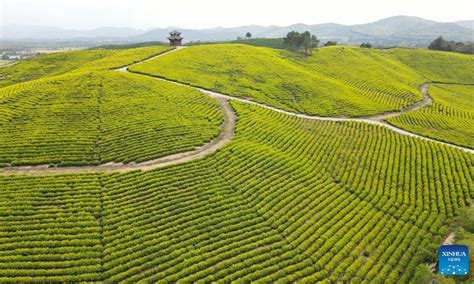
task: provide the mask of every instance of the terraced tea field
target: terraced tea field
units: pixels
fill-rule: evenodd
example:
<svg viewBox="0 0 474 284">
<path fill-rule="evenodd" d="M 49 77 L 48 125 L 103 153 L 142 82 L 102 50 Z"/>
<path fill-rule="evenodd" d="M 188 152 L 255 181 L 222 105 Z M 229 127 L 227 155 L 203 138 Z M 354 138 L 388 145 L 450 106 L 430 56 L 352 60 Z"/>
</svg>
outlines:
<svg viewBox="0 0 474 284">
<path fill-rule="evenodd" d="M 147 47 L 128 50 L 105 50 L 101 49 L 95 50 L 84 50 L 56 53 L 43 55 L 29 59 L 24 60 L 19 63 L 7 68 L 0 68 L 0 87 L 7 86 L 13 84 L 51 76 L 63 74 L 77 69 L 84 68 L 88 70 L 95 69 L 113 69 L 139 61 L 168 50 L 168 47 L 160 46 Z"/>
<path fill-rule="evenodd" d="M 80 73 L 76 72 L 29 83 L 24 83 L 0 89 L 0 96 L 5 103 L 0 107 L 7 110 L 0 115 L 0 165 L 39 165 L 43 164 L 67 166 L 78 165 L 96 165 L 111 162 L 141 162 L 176 153 L 187 151 L 205 143 L 219 134 L 223 116 L 216 101 L 190 88 L 131 74 L 125 74 L 114 71 L 94 72 Z"/>
<path fill-rule="evenodd" d="M 191 47 L 164 57 L 131 67 L 131 71 L 153 75 L 190 84 L 223 93 L 246 98 L 287 110 L 326 116 L 361 116 L 399 109 L 421 99 L 421 95 L 416 88 L 423 83 L 423 78 L 414 71 L 399 63 L 365 51 L 348 47 L 324 48 L 315 52 L 309 59 L 298 58 L 285 51 L 239 45 L 212 45 Z"/>
<path fill-rule="evenodd" d="M 435 248 L 446 232 L 448 220 L 454 216 L 456 209 L 471 203 L 473 183 L 469 171 L 473 156 L 464 152 L 395 133 L 383 127 L 353 122 L 346 123 L 310 121 L 234 102 L 239 119 L 234 140 L 212 157 L 178 166 L 144 173 L 50 177 L 2 177 L 3 251 L 8 260 L 4 262 L 2 276 L 16 276 L 12 280 L 37 279 L 51 279 L 92 281 L 97 280 L 117 281 L 156 280 L 171 282 L 178 280 L 260 280 L 264 281 L 287 280 L 359 279 L 371 280 L 408 279 L 418 263 L 431 259 L 424 251 L 424 245 Z M 23 226 L 31 220 L 43 225 Z M 58 216 L 64 216 L 66 222 L 56 222 Z M 69 262 L 59 255 L 66 251 Z M 79 247 L 83 249 L 82 255 L 76 254 Z M 401 275 L 392 271 L 404 271 Z"/>
<path fill-rule="evenodd" d="M 418 125 L 436 125 L 442 119 L 451 122 L 449 131 L 469 140 L 472 135 L 459 124 L 470 110 L 470 86 L 435 84 L 420 92 L 417 87 L 432 79 L 394 57 L 397 50 L 369 51 L 349 47 L 320 49 L 305 59 L 283 51 L 234 45 L 206 45 L 174 50 L 142 63 L 149 53 L 125 60 L 135 49 L 84 64 L 65 73 L 0 88 L 0 126 L 3 163 L 0 168 L 0 282 L 70 282 L 249 283 L 300 282 L 409 283 L 418 268 L 436 261 L 437 247 L 450 232 L 451 224 L 461 208 L 471 205 L 474 194 L 474 153 L 469 144 L 455 143 L 438 135 L 422 132 Z M 134 64 L 120 69 L 172 79 L 178 83 L 110 69 Z M 280 85 L 284 82 L 294 82 L 291 93 Z M 418 108 L 413 106 L 427 98 L 433 98 Z M 344 65 L 355 66 L 352 73 L 344 69 Z M 192 87 L 185 84 L 198 85 L 212 91 Z M 456 79 L 470 78 L 460 72 Z M 158 158 L 164 163 L 147 163 Z M 364 116 L 347 119 L 342 115 Z M 245 86 L 256 86 L 252 92 Z"/>
<path fill-rule="evenodd" d="M 430 94 L 434 100 L 433 104 L 414 113 L 409 113 L 389 119 L 387 120 L 393 125 L 436 139 L 468 147 L 474 149 L 474 85 L 460 85 L 436 84 L 430 88 Z"/>
<path fill-rule="evenodd" d="M 386 54 L 391 57 L 416 70 L 429 81 L 468 84 L 474 84 L 474 74 L 471 72 L 474 67 L 474 57 L 471 55 L 466 55 L 454 53 L 435 51 L 429 51 L 418 49 L 411 49 L 399 48 L 397 49 L 387 50 Z"/>
</svg>

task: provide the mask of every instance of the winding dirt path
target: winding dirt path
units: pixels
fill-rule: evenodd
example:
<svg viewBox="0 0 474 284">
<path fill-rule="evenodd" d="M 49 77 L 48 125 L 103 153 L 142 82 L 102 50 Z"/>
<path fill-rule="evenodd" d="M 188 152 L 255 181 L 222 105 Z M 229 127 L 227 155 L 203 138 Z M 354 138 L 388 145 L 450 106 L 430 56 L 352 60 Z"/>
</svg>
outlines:
<svg viewBox="0 0 474 284">
<path fill-rule="evenodd" d="M 431 104 L 433 100 L 428 93 L 428 87 L 433 83 L 425 83 L 418 88 L 423 95 L 423 100 L 401 110 L 368 116 L 351 118 L 349 117 L 326 117 L 309 115 L 291 112 L 247 99 L 223 94 L 156 76 L 149 75 L 131 71 L 128 68 L 134 65 L 149 61 L 169 53 L 178 51 L 186 46 L 182 46 L 159 54 L 148 59 L 116 69 L 121 72 L 127 72 L 155 78 L 155 79 L 193 88 L 217 100 L 224 115 L 224 121 L 221 127 L 221 133 L 209 142 L 191 151 L 175 154 L 152 160 L 140 163 L 115 163 L 113 162 L 96 166 L 51 167 L 47 165 L 31 166 L 15 166 L 0 168 L 0 175 L 12 175 L 16 174 L 39 175 L 77 173 L 108 172 L 126 172 L 140 170 L 146 171 L 158 168 L 182 163 L 202 158 L 216 151 L 232 140 L 234 133 L 236 122 L 236 115 L 229 103 L 230 99 L 254 105 L 277 112 L 306 119 L 310 119 L 324 121 L 347 121 L 362 122 L 382 126 L 401 134 L 433 142 L 452 147 L 474 154 L 474 149 L 472 149 L 440 141 L 416 134 L 391 125 L 384 121 L 385 119 L 400 115 L 404 113 L 415 111 Z"/>
<path fill-rule="evenodd" d="M 455 237 L 455 233 L 453 232 L 451 232 L 446 238 L 443 242 L 442 245 L 450 245 L 454 244 Z"/>
<path fill-rule="evenodd" d="M 274 111 L 306 119 L 311 119 L 325 121 L 351 121 L 368 123 L 382 126 L 401 134 L 433 142 L 452 147 L 474 154 L 474 149 L 460 146 L 445 142 L 440 141 L 410 132 L 394 126 L 383 120 L 406 113 L 415 111 L 431 104 L 433 100 L 429 95 L 428 90 L 429 86 L 433 84 L 430 82 L 425 83 L 418 88 L 423 95 L 423 100 L 417 102 L 399 111 L 386 112 L 386 113 L 360 117 L 326 117 L 296 113 L 284 110 L 261 103 L 256 102 L 246 98 L 241 98 L 219 93 L 209 90 L 193 86 L 189 84 L 174 81 L 166 78 L 144 74 L 137 72 L 131 71 L 127 68 L 143 62 L 139 62 L 119 69 L 121 71 L 152 77 L 156 79 L 194 88 L 212 97 L 238 101 L 259 106 Z M 152 60 L 163 55 L 161 54 L 146 60 L 147 61 Z M 176 51 L 186 47 L 184 46 L 168 52 L 167 53 Z"/>
<path fill-rule="evenodd" d="M 61 167 L 49 167 L 48 165 L 32 166 L 20 166 L 0 168 L 0 175 L 26 174 L 27 175 L 43 175 L 54 174 L 77 173 L 108 172 L 128 172 L 136 170 L 141 170 L 146 171 L 158 168 L 182 163 L 207 156 L 221 148 L 233 138 L 236 121 L 236 116 L 228 101 L 222 98 L 216 98 L 224 115 L 224 121 L 221 125 L 221 130 L 220 134 L 209 142 L 191 151 L 175 154 L 140 163 L 131 162 L 126 164 L 122 163 L 116 163 L 112 162 L 96 166 L 83 166 Z"/>
<path fill-rule="evenodd" d="M 399 111 L 393 111 L 369 116 L 359 117 L 361 118 L 380 121 L 397 116 L 398 116 L 404 113 L 411 112 L 418 110 L 433 103 L 433 99 L 429 96 L 428 91 L 429 86 L 433 84 L 431 83 L 425 83 L 418 88 L 419 90 L 423 95 L 423 100 L 417 102 Z"/>
<path fill-rule="evenodd" d="M 417 110 L 431 103 L 432 101 L 427 92 L 427 88 L 431 83 L 425 83 L 419 89 L 424 91 L 424 96 L 428 98 L 416 103 L 418 106 L 407 108 L 411 110 L 406 110 L 398 112 L 392 112 L 380 115 L 369 116 L 364 118 L 329 117 L 314 116 L 290 112 L 246 99 L 234 97 L 198 88 L 201 91 L 209 95 L 216 97 L 220 97 L 243 102 L 255 105 L 281 113 L 306 119 L 311 119 L 325 121 L 349 121 L 362 122 L 382 126 L 401 134 L 449 146 L 474 154 L 474 149 L 469 148 L 456 145 L 440 141 L 416 134 L 394 126 L 382 120 L 386 118 Z"/>
</svg>

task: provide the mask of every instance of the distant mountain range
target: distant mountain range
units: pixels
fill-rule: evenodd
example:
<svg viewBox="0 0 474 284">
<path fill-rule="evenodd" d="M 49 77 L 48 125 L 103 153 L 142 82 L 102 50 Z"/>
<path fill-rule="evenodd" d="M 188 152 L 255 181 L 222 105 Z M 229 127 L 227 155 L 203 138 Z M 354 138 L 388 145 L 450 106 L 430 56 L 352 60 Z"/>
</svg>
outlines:
<svg viewBox="0 0 474 284">
<path fill-rule="evenodd" d="M 440 35 L 450 40 L 463 41 L 474 41 L 474 20 L 470 20 L 447 23 L 438 22 L 410 16 L 395 16 L 370 23 L 354 25 L 344 25 L 331 23 L 311 25 L 303 24 L 297 24 L 285 27 L 275 26 L 260 26 L 254 25 L 231 28 L 191 29 L 182 29 L 174 27 L 139 30 L 131 28 L 106 27 L 83 31 L 50 27 L 12 25 L 0 27 L 0 39 L 13 41 L 40 40 L 57 41 L 74 40 L 83 40 L 89 42 L 130 43 L 148 41 L 165 41 L 169 31 L 175 29 L 181 31 L 185 41 L 221 41 L 232 40 L 244 36 L 246 32 L 251 32 L 254 37 L 276 38 L 285 36 L 288 32 L 293 30 L 302 32 L 307 30 L 316 35 L 323 41 L 332 40 L 347 44 L 356 44 L 366 41 L 380 45 L 410 45 L 425 46 L 432 40 Z"/>
<path fill-rule="evenodd" d="M 112 38 L 124 38 L 141 35 L 149 30 L 139 30 L 131 28 L 109 27 L 105 27 L 89 30 L 82 30 L 66 29 L 54 27 L 17 25 L 8 25 L 6 26 L 0 26 L 0 39 L 21 40 L 50 40 L 54 39 L 58 40 L 87 38 L 91 39 Z"/>
</svg>

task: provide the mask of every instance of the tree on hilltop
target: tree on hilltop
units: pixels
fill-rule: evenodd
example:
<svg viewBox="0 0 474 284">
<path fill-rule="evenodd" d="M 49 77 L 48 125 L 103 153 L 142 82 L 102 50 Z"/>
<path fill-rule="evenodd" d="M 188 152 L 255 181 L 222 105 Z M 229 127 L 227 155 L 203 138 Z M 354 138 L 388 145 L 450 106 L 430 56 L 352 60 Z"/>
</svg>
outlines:
<svg viewBox="0 0 474 284">
<path fill-rule="evenodd" d="M 450 51 L 452 51 L 452 47 L 450 43 L 441 36 L 440 36 L 437 38 L 429 44 L 428 48 L 431 50 Z"/>
<path fill-rule="evenodd" d="M 287 35 L 283 40 L 284 46 L 288 50 L 296 52 L 302 52 L 305 54 L 309 54 L 313 48 L 315 48 L 319 45 L 319 41 L 315 35 L 311 35 L 310 31 L 305 31 L 304 33 L 300 33 L 295 31 L 290 31 Z"/>
<path fill-rule="evenodd" d="M 311 48 L 317 48 L 319 46 L 320 40 L 314 35 L 312 35 L 311 38 Z"/>
<path fill-rule="evenodd" d="M 432 50 L 445 51 L 451 51 L 468 54 L 474 54 L 474 43 L 470 42 L 462 42 L 448 41 L 441 36 L 440 36 L 434 40 L 429 44 L 428 49 Z"/>
<path fill-rule="evenodd" d="M 292 31 L 287 34 L 287 36 L 282 40 L 284 40 L 284 44 L 285 48 L 291 51 L 298 51 L 299 47 L 301 47 L 300 41 L 301 35 L 300 33 L 295 31 Z"/>
<path fill-rule="evenodd" d="M 337 41 L 328 41 L 323 45 L 326 46 L 336 46 L 337 45 Z"/>
</svg>

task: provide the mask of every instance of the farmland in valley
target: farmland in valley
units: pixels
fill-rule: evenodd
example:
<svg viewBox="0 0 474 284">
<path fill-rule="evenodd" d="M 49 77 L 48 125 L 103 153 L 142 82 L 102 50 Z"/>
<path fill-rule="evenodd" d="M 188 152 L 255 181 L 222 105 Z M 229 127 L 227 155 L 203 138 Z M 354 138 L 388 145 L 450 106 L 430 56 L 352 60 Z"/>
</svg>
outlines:
<svg viewBox="0 0 474 284">
<path fill-rule="evenodd" d="M 141 61 L 168 50 L 162 46 L 120 50 L 94 50 L 69 52 L 42 56 L 0 70 L 0 145 L 0 282 L 196 282 L 245 283 L 300 282 L 409 283 L 419 267 L 436 262 L 437 248 L 451 231 L 453 221 L 474 198 L 472 110 L 473 87 L 474 71 L 472 56 L 408 49 L 373 50 L 350 47 L 319 48 L 306 58 L 283 50 L 226 44 L 193 46 L 163 54 L 146 62 Z M 126 172 L 103 172 L 98 165 L 114 162 L 129 164 L 169 157 L 197 148 L 195 158 L 159 168 Z M 403 112 L 425 98 L 418 88 L 426 82 L 437 82 L 427 88 L 433 103 L 419 109 Z M 202 154 L 203 146 L 220 139 L 224 131 L 232 132 L 215 152 Z M 227 98 L 236 119 L 229 119 L 222 104 Z M 395 112 L 386 122 L 372 115 Z M 24 75 L 44 64 L 41 72 L 29 78 Z M 75 166 L 77 174 L 60 173 L 69 166 Z M 48 165 L 57 169 L 58 174 L 50 176 L 46 171 Z M 33 176 L 24 174 L 25 169 L 17 166 L 31 166 Z M 110 70 L 133 64 L 126 72 Z M 80 172 L 84 165 L 98 170 Z M 193 86 L 215 91 L 204 93 Z M 406 134 L 403 130 L 429 138 Z M 295 114 L 321 115 L 314 117 Z"/>
</svg>

